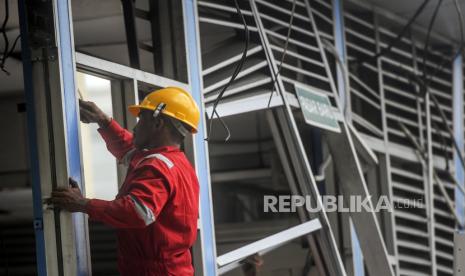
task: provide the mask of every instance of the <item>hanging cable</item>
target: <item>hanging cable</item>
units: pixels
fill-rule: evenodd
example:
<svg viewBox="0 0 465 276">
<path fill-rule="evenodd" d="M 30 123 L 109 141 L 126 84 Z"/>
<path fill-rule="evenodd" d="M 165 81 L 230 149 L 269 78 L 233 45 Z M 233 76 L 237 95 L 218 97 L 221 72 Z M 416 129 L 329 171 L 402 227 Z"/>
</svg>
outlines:
<svg viewBox="0 0 465 276">
<path fill-rule="evenodd" d="M 423 68 L 423 82 L 426 83 L 427 79 L 427 71 L 426 60 L 429 52 L 428 48 L 430 40 L 430 36 L 438 13 L 443 1 L 444 0 L 439 0 L 436 6 L 428 26 L 427 33 L 424 45 L 423 52 L 423 58 L 422 62 Z"/>
<path fill-rule="evenodd" d="M 415 79 L 420 85 L 422 92 L 424 96 L 429 95 L 432 100 L 434 105 L 437 110 L 444 125 L 453 143 L 454 148 L 461 163 L 463 168 L 465 168 L 465 162 L 464 158 L 457 141 L 455 138 L 453 131 L 450 127 L 446 116 L 440 105 L 439 101 L 434 94 L 430 92 L 429 86 L 431 82 L 435 75 L 439 73 L 442 67 L 446 64 L 445 60 L 439 64 L 441 65 L 435 70 L 434 74 L 427 78 L 427 71 L 423 72 L 423 79 L 420 83 L 417 77 Z M 460 29 L 460 44 L 457 51 L 452 58 L 452 60 L 456 58 L 462 52 L 464 44 L 464 37 L 463 24 L 464 24 L 462 12 L 458 4 L 457 0 L 454 0 L 454 2 L 459 21 Z M 423 67 L 425 71 L 426 69 L 426 64 L 427 44 L 429 41 L 429 35 L 431 32 L 434 21 L 440 6 L 443 0 L 439 0 L 438 4 L 435 9 L 434 13 L 429 25 L 428 30 L 427 40 L 425 44 L 425 53 L 423 60 Z"/>
<path fill-rule="evenodd" d="M 243 24 L 245 33 L 245 39 L 244 48 L 242 56 L 229 81 L 222 89 L 218 95 L 214 103 L 210 119 L 209 132 L 207 138 L 204 140 L 208 141 L 211 136 L 213 128 L 213 120 L 215 115 L 219 120 L 226 131 L 227 135 L 224 142 L 228 141 L 231 135 L 228 127 L 217 111 L 217 107 L 219 103 L 222 99 L 224 94 L 229 87 L 234 81 L 244 65 L 247 58 L 247 54 L 250 38 L 249 30 L 247 23 L 238 3 L 238 0 L 233 0 L 238 14 Z"/>
<path fill-rule="evenodd" d="M 444 112 L 440 106 L 439 102 L 434 94 L 429 92 L 429 85 L 432 79 L 439 73 L 442 68 L 447 62 L 448 60 L 451 61 L 451 59 L 444 59 L 435 70 L 433 75 L 428 78 L 426 82 L 416 74 L 402 67 L 401 68 L 409 79 L 411 81 L 415 82 L 420 88 L 420 96 L 425 96 L 428 92 L 430 96 L 436 109 L 437 109 L 445 127 L 453 143 L 454 148 L 456 152 L 463 167 L 465 168 L 465 162 L 464 157 L 461 152 L 459 145 L 454 136 L 453 132 L 448 123 L 447 118 Z M 455 6 L 458 16 L 460 23 L 460 32 L 461 40 L 460 45 L 457 51 L 452 58 L 452 61 L 462 50 L 464 45 L 463 20 L 463 16 L 459 5 L 458 4 L 457 0 L 454 0 Z"/>
<path fill-rule="evenodd" d="M 4 70 L 5 61 L 6 61 L 9 50 L 9 40 L 6 31 L 6 27 L 9 20 L 9 0 L 5 0 L 4 2 L 5 8 L 5 16 L 4 20 L 2 24 L 1 30 L 5 45 L 4 46 L 3 55 L 2 53 L 2 58 L 0 61 L 0 69 L 9 75 L 9 73 L 5 68 Z"/>
<path fill-rule="evenodd" d="M 288 45 L 293 25 L 294 15 L 295 15 L 296 1 L 298 0 L 293 0 L 293 1 L 290 18 L 289 22 L 289 26 L 283 50 L 277 72 L 274 75 L 274 79 L 272 85 L 272 89 L 268 102 L 267 106 L 269 109 L 271 102 L 275 89 L 275 86 L 279 75 L 280 75 L 282 67 L 285 57 L 287 53 Z M 279 90 L 277 90 L 278 95 L 279 94 Z"/>
<path fill-rule="evenodd" d="M 376 53 L 372 56 L 368 58 L 362 59 L 356 59 L 352 61 L 357 65 L 362 65 L 369 60 L 376 60 L 380 57 L 392 51 L 392 47 L 396 45 L 410 28 L 417 18 L 422 12 L 429 2 L 431 0 L 424 0 L 422 4 L 418 7 L 414 14 L 404 26 L 401 31 L 397 34 L 396 38 L 390 42 L 388 46 Z"/>
</svg>

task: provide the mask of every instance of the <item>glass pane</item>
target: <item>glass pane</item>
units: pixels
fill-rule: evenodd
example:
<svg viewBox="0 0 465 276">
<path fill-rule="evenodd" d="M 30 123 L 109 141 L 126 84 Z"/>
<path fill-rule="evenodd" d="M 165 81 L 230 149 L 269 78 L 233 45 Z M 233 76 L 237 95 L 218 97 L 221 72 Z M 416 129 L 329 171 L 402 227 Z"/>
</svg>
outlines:
<svg viewBox="0 0 465 276">
<path fill-rule="evenodd" d="M 96 198 L 109 200 L 114 199 L 118 191 L 117 166 L 115 159 L 108 151 L 104 142 L 97 130 L 98 128 L 97 124 L 87 124 L 81 123 L 81 138 L 82 144 L 83 166 L 85 183 L 86 197 L 91 198 Z M 87 101 L 92 101 L 104 111 L 108 116 L 113 116 L 112 108 L 111 85 L 109 80 L 78 72 L 77 77 L 78 88 L 80 92 L 80 97 Z"/>
</svg>

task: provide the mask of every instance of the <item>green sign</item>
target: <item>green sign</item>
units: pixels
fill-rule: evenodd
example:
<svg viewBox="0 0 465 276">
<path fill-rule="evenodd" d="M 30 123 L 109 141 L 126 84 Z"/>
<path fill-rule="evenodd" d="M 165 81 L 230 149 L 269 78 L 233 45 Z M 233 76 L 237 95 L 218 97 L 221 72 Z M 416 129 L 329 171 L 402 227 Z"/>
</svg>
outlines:
<svg viewBox="0 0 465 276">
<path fill-rule="evenodd" d="M 306 123 L 313 126 L 336 132 L 340 132 L 339 124 L 333 113 L 331 104 L 327 94 L 319 92 L 312 88 L 296 84 L 295 85 L 295 89 Z"/>
</svg>

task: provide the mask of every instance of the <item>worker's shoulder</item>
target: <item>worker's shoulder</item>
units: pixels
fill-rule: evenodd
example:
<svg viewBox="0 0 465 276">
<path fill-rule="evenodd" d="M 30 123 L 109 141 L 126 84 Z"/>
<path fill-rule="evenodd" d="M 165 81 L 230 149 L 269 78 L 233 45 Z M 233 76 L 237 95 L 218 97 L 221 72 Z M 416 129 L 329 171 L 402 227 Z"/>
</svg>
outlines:
<svg viewBox="0 0 465 276">
<path fill-rule="evenodd" d="M 175 171 L 183 171 L 188 170 L 192 167 L 189 162 L 186 156 L 181 152 L 176 152 L 174 153 L 169 152 L 165 153 L 156 153 L 150 154 L 142 158 L 138 163 L 136 167 L 140 167 L 147 166 L 152 167 L 159 170 L 174 172 Z"/>
</svg>

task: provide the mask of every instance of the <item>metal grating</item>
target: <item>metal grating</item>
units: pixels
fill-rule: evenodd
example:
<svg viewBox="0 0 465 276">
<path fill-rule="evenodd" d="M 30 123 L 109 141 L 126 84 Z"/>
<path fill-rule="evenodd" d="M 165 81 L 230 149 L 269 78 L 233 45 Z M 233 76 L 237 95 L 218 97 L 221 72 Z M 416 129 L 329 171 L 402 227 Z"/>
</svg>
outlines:
<svg viewBox="0 0 465 276">
<path fill-rule="evenodd" d="M 350 66 L 349 75 L 352 114 L 353 122 L 357 129 L 367 134 L 379 137 L 383 135 L 382 125 L 381 104 L 381 99 L 379 87 L 377 61 L 369 58 L 376 54 L 377 50 L 375 29 L 374 24 L 374 17 L 373 12 L 345 4 L 344 20 L 345 28 L 346 50 Z M 363 66 L 357 63 L 356 60 L 364 62 Z"/>
<path fill-rule="evenodd" d="M 203 0 L 198 2 L 201 41 L 202 59 L 202 70 L 204 89 L 205 101 L 207 105 L 212 103 L 216 98 L 221 89 L 229 80 L 235 68 L 237 63 L 241 58 L 244 46 L 244 28 L 232 1 L 213 1 Z M 225 99 L 233 99 L 240 96 L 249 96 L 253 94 L 267 93 L 271 90 L 272 80 L 267 61 L 260 40 L 255 22 L 248 1 L 239 1 L 239 4 L 248 24 L 250 33 L 250 42 L 248 50 L 248 58 L 241 73 L 237 77 L 235 82 L 224 95 Z"/>
<path fill-rule="evenodd" d="M 408 38 L 403 38 L 396 46 L 392 47 L 392 51 L 381 58 L 381 70 L 385 100 L 388 140 L 395 143 L 410 147 L 413 147 L 405 137 L 397 122 L 398 121 L 402 122 L 410 131 L 418 141 L 423 141 L 423 137 L 420 133 L 421 129 L 420 113 L 422 101 L 417 95 L 417 90 L 415 85 L 409 78 L 406 72 L 415 73 L 415 64 L 413 56 L 413 52 L 412 41 Z M 378 30 L 379 32 L 380 47 L 386 47 L 395 38 L 396 33 L 383 26 L 389 25 L 384 22 L 380 22 Z"/>
<path fill-rule="evenodd" d="M 286 92 L 294 93 L 294 83 L 299 82 L 318 89 L 324 93 L 328 94 L 333 102 L 333 95 L 325 64 L 322 57 L 318 42 L 319 30 L 314 28 L 309 8 L 303 1 L 296 0 L 296 5 L 294 18 L 286 56 L 283 63 L 280 76 L 283 82 Z M 262 23 L 275 60 L 280 61 L 282 55 L 289 24 L 293 0 L 283 1 L 272 0 L 274 1 L 255 0 L 258 11 L 258 15 Z"/>
<path fill-rule="evenodd" d="M 390 156 L 393 201 L 395 208 L 394 212 L 395 216 L 397 240 L 397 245 L 399 261 L 399 271 L 400 275 L 430 275 L 431 267 L 430 243 L 426 208 L 425 204 L 420 204 L 415 208 L 402 208 L 407 200 L 415 199 L 425 203 L 426 199 L 423 173 L 423 169 L 419 163 L 407 161 L 399 158 Z"/>
</svg>

